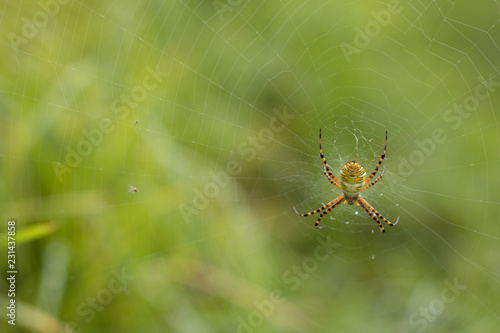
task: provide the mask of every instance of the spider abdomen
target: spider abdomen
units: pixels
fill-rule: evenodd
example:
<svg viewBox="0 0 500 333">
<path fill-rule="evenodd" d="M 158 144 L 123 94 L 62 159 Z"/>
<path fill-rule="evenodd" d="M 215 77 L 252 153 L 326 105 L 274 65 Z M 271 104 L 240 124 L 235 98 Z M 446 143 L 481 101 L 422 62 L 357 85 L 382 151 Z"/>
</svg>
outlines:
<svg viewBox="0 0 500 333">
<path fill-rule="evenodd" d="M 347 203 L 351 205 L 355 203 L 361 191 L 365 184 L 366 178 L 366 172 L 364 168 L 361 164 L 356 161 L 350 161 L 345 164 L 341 169 L 340 174 L 340 183 Z"/>
</svg>

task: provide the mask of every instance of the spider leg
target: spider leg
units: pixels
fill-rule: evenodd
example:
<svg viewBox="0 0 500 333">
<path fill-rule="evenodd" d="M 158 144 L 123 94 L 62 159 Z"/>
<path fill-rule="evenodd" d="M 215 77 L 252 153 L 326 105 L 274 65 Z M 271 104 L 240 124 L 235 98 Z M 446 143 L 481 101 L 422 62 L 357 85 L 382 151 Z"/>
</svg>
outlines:
<svg viewBox="0 0 500 333">
<path fill-rule="evenodd" d="M 386 135 L 385 142 L 384 151 L 380 158 L 378 163 L 373 173 L 366 179 L 365 184 L 368 184 L 370 180 L 374 177 L 378 170 L 381 164 L 384 159 L 386 154 L 387 140 L 387 129 L 386 131 Z"/>
<path fill-rule="evenodd" d="M 384 168 L 380 176 L 375 179 L 375 181 L 369 184 L 362 188 L 360 192 L 361 192 L 371 187 L 377 183 L 383 176 L 385 171 L 385 168 Z"/>
<path fill-rule="evenodd" d="M 363 198 L 360 196 L 359 195 L 358 200 L 359 202 L 365 205 L 371 211 L 378 216 L 378 217 L 391 226 L 393 226 L 397 224 L 399 220 L 399 216 L 397 219 L 395 223 L 393 223 L 389 221 L 384 217 L 375 209 Z"/>
<path fill-rule="evenodd" d="M 322 151 L 321 138 L 321 127 L 320 129 L 319 138 L 320 156 L 324 164 L 324 173 L 332 184 L 341 189 L 343 189 L 342 188 L 339 181 L 336 177 L 331 171 L 329 166 Z"/>
<path fill-rule="evenodd" d="M 358 199 L 357 203 L 359 203 L 364 210 L 370 215 L 370 217 L 376 221 L 380 228 L 381 232 L 385 232 L 385 230 L 378 219 L 369 209 L 363 202 L 364 201 L 359 200 L 359 196 Z"/>
<path fill-rule="evenodd" d="M 339 184 L 332 179 L 329 175 L 327 171 L 326 166 L 324 168 L 324 173 L 326 177 L 327 177 L 331 184 L 332 184 L 340 188 L 341 188 Z M 330 172 L 331 174 L 331 171 Z"/>
<path fill-rule="evenodd" d="M 336 199 L 334 201 L 338 200 L 338 201 L 334 203 L 331 207 L 323 211 L 320 215 L 318 219 L 315 224 L 315 227 L 319 229 L 321 229 L 329 226 L 324 226 L 318 227 L 319 223 L 323 216 L 327 214 L 340 204 L 345 201 L 345 198 L 343 194 Z"/>
<path fill-rule="evenodd" d="M 294 206 L 293 208 L 298 215 L 306 217 L 319 212 L 320 211 L 332 205 L 338 200 L 342 197 L 343 197 L 343 193 L 342 195 L 333 200 L 325 205 L 321 207 L 316 210 L 312 211 L 308 213 L 302 214 L 297 211 Z"/>
</svg>

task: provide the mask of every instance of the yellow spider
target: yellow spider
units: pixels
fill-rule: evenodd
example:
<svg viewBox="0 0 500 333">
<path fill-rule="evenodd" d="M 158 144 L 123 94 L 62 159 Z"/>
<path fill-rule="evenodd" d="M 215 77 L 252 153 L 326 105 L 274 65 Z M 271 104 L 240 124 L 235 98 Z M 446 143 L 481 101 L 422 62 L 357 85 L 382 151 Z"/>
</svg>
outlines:
<svg viewBox="0 0 500 333">
<path fill-rule="evenodd" d="M 329 166 L 322 152 L 321 141 L 321 128 L 319 138 L 320 148 L 320 156 L 324 165 L 324 174 L 333 185 L 341 189 L 344 192 L 338 197 L 332 201 L 318 209 L 305 214 L 301 214 L 293 207 L 296 213 L 301 216 L 309 216 L 323 210 L 315 224 L 316 227 L 320 229 L 327 226 L 318 227 L 319 223 L 323 216 L 327 214 L 342 203 L 352 205 L 356 203 L 357 206 L 361 206 L 378 224 L 382 232 L 386 232 L 378 219 L 380 218 L 391 226 L 396 225 L 399 220 L 399 216 L 394 224 L 385 218 L 364 199 L 360 193 L 376 184 L 382 177 L 385 171 L 385 167 L 380 176 L 376 180 L 369 184 L 370 180 L 375 176 L 382 162 L 385 157 L 387 144 L 387 130 L 386 134 L 384 151 L 373 173 L 366 179 L 366 172 L 363 166 L 355 160 L 347 162 L 340 170 L 340 182 L 331 171 Z"/>
</svg>

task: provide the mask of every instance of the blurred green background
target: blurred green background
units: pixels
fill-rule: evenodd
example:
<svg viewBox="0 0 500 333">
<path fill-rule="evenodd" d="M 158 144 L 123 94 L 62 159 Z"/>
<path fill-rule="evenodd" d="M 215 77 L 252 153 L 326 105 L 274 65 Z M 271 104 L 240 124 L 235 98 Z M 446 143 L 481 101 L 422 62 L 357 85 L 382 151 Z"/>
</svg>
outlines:
<svg viewBox="0 0 500 333">
<path fill-rule="evenodd" d="M 0 122 L 0 218 L 2 332 L 496 332 L 500 319 L 500 190 L 500 138 L 499 134 L 500 76 L 500 11 L 497 1 L 462 2 L 442 1 L 240 1 L 9 1 L 1 5 Z M 312 211 L 341 194 L 325 178 L 318 150 L 319 127 L 323 135 L 323 150 L 335 175 L 344 163 L 357 158 L 371 173 L 383 151 L 385 129 L 389 134 L 384 179 L 362 194 L 386 218 L 400 223 L 383 233 L 361 207 L 341 205 L 321 220 L 327 229 L 313 228 L 318 214 L 305 218 L 293 213 Z M 8 325 L 7 221 L 16 221 L 16 326 Z"/>
</svg>

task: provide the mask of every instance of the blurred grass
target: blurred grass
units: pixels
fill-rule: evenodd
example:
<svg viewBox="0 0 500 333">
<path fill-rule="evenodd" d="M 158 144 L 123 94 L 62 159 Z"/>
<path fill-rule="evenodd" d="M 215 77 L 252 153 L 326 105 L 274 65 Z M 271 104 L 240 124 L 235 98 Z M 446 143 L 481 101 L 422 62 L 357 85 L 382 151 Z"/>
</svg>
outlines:
<svg viewBox="0 0 500 333">
<path fill-rule="evenodd" d="M 457 131 L 442 119 L 442 111 L 463 100 L 479 82 L 477 77 L 498 73 L 497 9 L 492 3 L 472 4 L 433 1 L 424 9 L 408 2 L 375 39 L 347 63 L 338 44 L 353 41 L 355 27 L 363 27 L 371 19 L 370 11 L 387 8 L 364 0 L 353 4 L 335 1 L 241 2 L 221 20 L 212 2 L 129 2 L 87 1 L 60 5 L 58 13 L 16 53 L 4 38 L 0 80 L 0 209 L 3 221 L 17 221 L 18 293 L 18 332 L 58 332 L 69 323 L 82 332 L 239 332 L 238 325 L 254 314 L 255 332 L 337 332 L 419 331 L 408 318 L 440 296 L 447 280 L 457 279 L 468 288 L 425 328 L 429 331 L 452 332 L 490 331 L 498 325 L 498 258 L 499 181 L 496 176 L 499 160 L 497 107 L 500 95 L 494 92 Z M 385 178 L 365 196 L 386 217 L 400 216 L 400 223 L 382 235 L 373 221 L 361 210 L 353 216 L 354 207 L 340 207 L 323 221 L 335 229 L 314 230 L 315 217 L 304 219 L 293 214 L 292 205 L 301 211 L 311 210 L 333 198 L 317 152 L 318 127 L 323 127 L 324 148 L 334 172 L 357 152 L 352 133 L 359 139 L 360 160 L 370 170 L 381 155 L 384 129 L 390 130 Z M 98 129 L 102 119 L 110 119 L 114 127 L 81 163 L 59 181 L 52 162 L 64 163 L 68 145 L 75 150 L 84 138 L 81 131 Z M 203 192 L 212 179 L 210 172 L 221 172 L 232 159 L 242 168 L 203 209 L 196 209 L 188 223 L 180 210 L 181 205 L 192 206 L 196 191 Z M 121 119 L 112 109 L 116 100 L 141 85 L 148 68 L 158 67 L 169 76 Z M 448 139 L 409 177 L 401 178 L 400 163 L 419 147 L 414 141 L 428 139 L 435 128 L 443 129 Z M 22 30 L 22 17 L 31 18 L 39 7 L 35 1 L 6 1 L 0 27 L 2 37 Z M 276 110 L 287 110 L 295 117 L 251 158 L 239 146 L 270 126 Z M 309 274 L 301 267 L 326 236 L 342 245 Z M 134 278 L 99 311 L 88 302 L 103 296 L 123 268 Z M 261 320 L 255 313 L 276 289 L 286 299 Z M 301 277 L 297 289 L 283 276 L 288 270 Z M 15 331 L 4 319 L 0 324 L 1 331 Z M 128 184 L 138 188 L 138 193 L 128 193 Z M 4 249 L 5 231 L 0 230 Z M 3 291 L 0 303 L 8 301 Z"/>
</svg>

